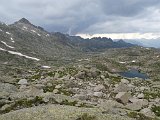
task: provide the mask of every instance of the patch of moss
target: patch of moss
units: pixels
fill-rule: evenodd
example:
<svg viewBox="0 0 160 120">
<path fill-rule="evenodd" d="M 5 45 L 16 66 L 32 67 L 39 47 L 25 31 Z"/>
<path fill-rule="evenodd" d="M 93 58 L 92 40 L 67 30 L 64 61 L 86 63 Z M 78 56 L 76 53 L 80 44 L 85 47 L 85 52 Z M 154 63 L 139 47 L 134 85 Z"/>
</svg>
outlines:
<svg viewBox="0 0 160 120">
<path fill-rule="evenodd" d="M 60 78 L 61 78 L 66 75 L 68 74 L 64 72 L 66 71 L 58 71 L 59 77 Z"/>
<path fill-rule="evenodd" d="M 131 118 L 135 118 L 137 120 L 157 120 L 146 116 L 143 114 L 135 112 L 129 112 L 127 115 Z"/>
<path fill-rule="evenodd" d="M 24 108 L 28 108 L 34 106 L 38 106 L 39 104 L 43 104 L 44 103 L 42 99 L 42 97 L 37 96 L 33 99 L 29 100 L 26 98 L 27 99 L 23 99 L 15 101 L 15 103 L 10 105 L 11 106 L 2 111 L 0 111 L 1 114 L 7 113 L 11 111 L 11 110 L 15 110 Z"/>
<path fill-rule="evenodd" d="M 37 75 L 33 75 L 31 78 L 31 79 L 35 79 L 36 80 L 41 78 L 41 74 L 35 74 Z"/>
<path fill-rule="evenodd" d="M 96 68 L 102 71 L 108 71 L 110 70 L 106 67 L 108 66 L 103 65 L 105 64 L 99 63 L 94 64 L 96 65 Z"/>
<path fill-rule="evenodd" d="M 48 71 L 47 76 L 54 77 L 55 76 L 55 72 L 49 72 Z"/>
<path fill-rule="evenodd" d="M 85 113 L 83 114 L 76 119 L 77 120 L 96 120 L 96 116 L 90 115 L 87 113 Z"/>
<path fill-rule="evenodd" d="M 69 67 L 68 69 L 67 67 L 65 71 L 71 75 L 73 76 L 77 74 L 78 72 L 78 70 L 77 69 L 73 67 Z"/>
<path fill-rule="evenodd" d="M 63 93 L 63 95 L 70 96 L 74 94 L 72 91 L 69 91 L 65 89 L 61 88 L 57 90 L 60 91 L 56 94 L 60 94 Z"/>
<path fill-rule="evenodd" d="M 149 100 L 150 99 L 160 98 L 160 93 L 158 92 L 152 92 L 144 91 L 144 98 Z"/>
<path fill-rule="evenodd" d="M 65 105 L 74 106 L 79 102 L 75 101 L 71 101 L 73 102 L 67 100 L 63 100 L 60 104 L 61 105 Z"/>
<path fill-rule="evenodd" d="M 92 107 L 94 106 L 88 105 L 85 103 L 81 103 L 78 107 L 90 108 L 94 108 Z"/>
<path fill-rule="evenodd" d="M 116 84 L 122 81 L 121 80 L 122 77 L 116 76 L 109 76 L 110 81 L 108 81 L 112 83 L 110 84 Z"/>
<path fill-rule="evenodd" d="M 42 97 L 37 96 L 33 99 L 29 100 L 28 99 L 24 99 L 16 101 L 14 107 L 32 107 L 34 105 L 38 106 L 36 105 L 44 103 L 43 102 Z"/>
<path fill-rule="evenodd" d="M 159 81 L 160 81 L 160 78 L 154 78 L 153 80 L 154 82 Z"/>
<path fill-rule="evenodd" d="M 6 110 L 0 111 L 0 114 L 4 114 L 10 112 L 12 109 L 12 107 L 9 107 L 5 109 Z"/>
<path fill-rule="evenodd" d="M 160 106 L 154 106 L 153 105 L 152 110 L 155 114 L 155 115 L 160 117 Z"/>
<path fill-rule="evenodd" d="M 51 85 L 53 86 L 45 86 L 45 88 L 43 88 L 43 91 L 44 93 L 49 92 L 53 92 L 54 88 L 55 90 L 55 85 Z"/>
</svg>

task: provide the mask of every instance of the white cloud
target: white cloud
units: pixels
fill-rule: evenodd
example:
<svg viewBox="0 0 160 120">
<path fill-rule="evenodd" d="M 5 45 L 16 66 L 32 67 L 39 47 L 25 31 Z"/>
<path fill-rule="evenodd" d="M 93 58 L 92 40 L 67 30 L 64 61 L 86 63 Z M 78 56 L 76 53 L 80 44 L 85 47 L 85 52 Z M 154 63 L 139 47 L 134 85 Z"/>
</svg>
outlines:
<svg viewBox="0 0 160 120">
<path fill-rule="evenodd" d="M 81 36 L 82 38 L 86 38 L 101 37 L 106 37 L 114 39 L 148 39 L 148 40 L 152 39 L 156 39 L 160 38 L 160 33 L 112 33 L 108 34 L 95 34 L 91 35 L 87 34 L 77 34 L 77 36 Z"/>
</svg>

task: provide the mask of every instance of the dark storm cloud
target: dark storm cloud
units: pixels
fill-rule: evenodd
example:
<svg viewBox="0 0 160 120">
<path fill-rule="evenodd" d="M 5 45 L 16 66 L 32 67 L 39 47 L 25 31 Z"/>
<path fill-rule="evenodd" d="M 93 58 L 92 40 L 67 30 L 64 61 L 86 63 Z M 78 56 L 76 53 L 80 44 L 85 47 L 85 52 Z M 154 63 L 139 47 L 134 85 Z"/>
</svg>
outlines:
<svg viewBox="0 0 160 120">
<path fill-rule="evenodd" d="M 160 3 L 160 1 L 158 0 L 101 0 L 102 8 L 105 13 L 109 15 L 125 16 L 127 17 L 132 16 L 139 14 L 148 7 L 156 6 L 156 5 Z"/>
<path fill-rule="evenodd" d="M 46 29 L 50 31 L 58 31 L 72 34 L 81 33 L 92 33 L 90 34 L 99 33 L 124 32 L 143 32 L 158 31 L 159 25 L 155 26 L 154 23 L 160 23 L 160 11 L 159 13 L 160 1 L 158 0 L 1 0 L 0 9 L 0 14 L 1 18 L 0 19 L 1 21 L 11 23 L 23 17 L 25 17 L 30 20 L 34 24 L 42 26 Z"/>
</svg>

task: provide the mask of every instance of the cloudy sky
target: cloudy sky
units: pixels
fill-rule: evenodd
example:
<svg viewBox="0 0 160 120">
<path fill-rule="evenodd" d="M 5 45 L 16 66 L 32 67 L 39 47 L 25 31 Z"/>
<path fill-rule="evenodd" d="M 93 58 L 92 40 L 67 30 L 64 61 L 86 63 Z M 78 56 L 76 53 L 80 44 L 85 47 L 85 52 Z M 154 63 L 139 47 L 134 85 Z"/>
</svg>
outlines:
<svg viewBox="0 0 160 120">
<path fill-rule="evenodd" d="M 34 24 L 44 27 L 47 31 L 57 31 L 67 33 L 73 35 L 77 34 L 82 35 L 88 34 L 89 35 L 112 35 L 117 35 L 125 37 L 129 36 L 130 37 L 136 35 L 141 35 L 150 36 L 160 35 L 160 0 L 1 0 L 0 7 L 0 21 L 8 23 L 12 23 L 18 20 L 23 17 L 27 18 L 30 21 Z"/>
</svg>

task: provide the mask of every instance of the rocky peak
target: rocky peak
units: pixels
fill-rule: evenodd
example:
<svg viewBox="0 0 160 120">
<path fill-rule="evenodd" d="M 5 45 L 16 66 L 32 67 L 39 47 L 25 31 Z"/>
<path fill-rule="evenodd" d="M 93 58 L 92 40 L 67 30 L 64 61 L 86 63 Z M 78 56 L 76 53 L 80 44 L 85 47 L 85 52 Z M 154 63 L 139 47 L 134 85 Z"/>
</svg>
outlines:
<svg viewBox="0 0 160 120">
<path fill-rule="evenodd" d="M 19 20 L 18 23 L 21 23 L 30 24 L 32 23 L 28 22 L 30 21 L 25 18 L 23 18 Z"/>
</svg>

